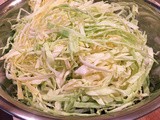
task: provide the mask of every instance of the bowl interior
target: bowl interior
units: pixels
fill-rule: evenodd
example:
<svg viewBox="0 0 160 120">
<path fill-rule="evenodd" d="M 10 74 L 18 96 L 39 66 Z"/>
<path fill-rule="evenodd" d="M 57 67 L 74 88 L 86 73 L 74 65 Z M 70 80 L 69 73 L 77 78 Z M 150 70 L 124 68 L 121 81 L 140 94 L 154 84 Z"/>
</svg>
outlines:
<svg viewBox="0 0 160 120">
<path fill-rule="evenodd" d="M 139 103 L 125 110 L 119 112 L 113 113 L 107 115 L 103 115 L 94 117 L 83 117 L 83 119 L 113 119 L 120 118 L 118 119 L 136 118 L 148 113 L 149 112 L 159 107 L 160 107 L 160 103 L 157 101 L 160 100 L 160 65 L 156 63 L 155 63 L 150 73 L 150 87 L 151 95 Z M 11 94 L 13 94 L 12 83 L 11 81 L 6 79 L 4 72 L 3 63 L 1 60 L 0 65 L 0 100 L 2 101 L 0 105 L 2 109 L 4 109 L 11 114 L 22 118 L 27 119 L 29 115 L 30 116 L 34 117 L 37 119 L 64 119 L 64 117 L 60 116 L 55 116 L 33 109 L 35 108 L 28 107 L 18 102 L 10 97 Z M 160 50 L 160 12 L 159 10 L 154 8 L 146 3 L 142 1 L 136 0 L 126 0 L 128 3 L 128 1 L 132 1 L 136 2 L 139 6 L 139 13 L 137 17 L 139 21 L 139 26 L 142 31 L 146 31 L 147 37 L 148 35 L 148 40 L 147 45 L 153 48 L 155 53 L 155 58 L 158 63 L 160 63 L 160 52 L 158 53 Z M 10 27 L 11 27 L 11 22 L 12 24 L 14 23 L 20 8 L 22 7 L 26 10 L 30 11 L 29 7 L 25 1 L 23 1 L 22 4 L 14 6 L 8 9 L 5 8 L 7 7 L 0 8 L 1 11 L 7 10 L 5 12 L 1 12 L 0 21 L 0 48 L 6 45 L 7 39 L 9 36 L 14 34 Z M 65 119 L 82 119 L 82 117 L 75 116 L 73 117 L 65 117 Z M 126 1 L 124 0 L 109 0 L 109 2 Z M 0 56 L 2 56 L 1 52 L 3 51 L 1 49 L 0 51 Z M 12 2 L 11 2 L 5 6 L 9 6 Z"/>
</svg>

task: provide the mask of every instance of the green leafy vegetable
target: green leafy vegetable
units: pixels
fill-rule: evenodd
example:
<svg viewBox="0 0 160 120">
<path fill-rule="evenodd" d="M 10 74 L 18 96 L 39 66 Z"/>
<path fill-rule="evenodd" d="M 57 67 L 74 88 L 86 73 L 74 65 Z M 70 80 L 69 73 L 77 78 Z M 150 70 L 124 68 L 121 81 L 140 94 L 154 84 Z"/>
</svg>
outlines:
<svg viewBox="0 0 160 120">
<path fill-rule="evenodd" d="M 4 66 L 6 70 L 6 74 L 7 78 L 12 80 L 17 86 L 17 99 L 24 103 L 50 113 L 64 115 L 76 115 L 83 116 L 98 115 L 104 113 L 119 111 L 133 105 L 135 101 L 140 100 L 149 95 L 148 75 L 154 61 L 153 56 L 153 50 L 146 45 L 147 38 L 145 34 L 139 30 L 138 22 L 135 18 L 138 13 L 138 7 L 135 3 L 125 2 L 116 3 L 96 2 L 84 0 L 30 0 L 30 4 L 33 12 L 22 18 L 18 16 L 17 19 L 18 23 L 12 27 L 15 32 L 14 36 L 12 38 L 14 42 L 10 51 L 0 58 L 0 60 L 5 60 Z M 10 42 L 8 41 L 4 51 L 10 46 Z"/>
</svg>

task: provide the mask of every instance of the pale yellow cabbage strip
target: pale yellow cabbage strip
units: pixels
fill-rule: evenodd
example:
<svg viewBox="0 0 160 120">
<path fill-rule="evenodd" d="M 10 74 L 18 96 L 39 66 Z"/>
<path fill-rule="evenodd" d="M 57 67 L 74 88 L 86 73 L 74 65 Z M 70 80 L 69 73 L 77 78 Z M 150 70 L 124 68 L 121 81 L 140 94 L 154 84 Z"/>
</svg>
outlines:
<svg viewBox="0 0 160 120">
<path fill-rule="evenodd" d="M 152 48 L 151 48 L 146 45 L 147 39 L 145 33 L 139 30 L 138 22 L 135 18 L 138 13 L 138 6 L 134 3 L 129 2 L 109 3 L 103 1 L 94 3 L 92 0 L 30 0 L 29 3 L 33 11 L 26 16 L 20 19 L 20 12 L 17 18 L 17 24 L 13 25 L 14 36 L 12 36 L 15 42 L 11 42 L 9 38 L 6 47 L 4 47 L 4 51 L 11 45 L 12 47 L 9 52 L 3 55 L 0 60 L 4 60 L 4 65 L 6 72 L 6 77 L 11 80 L 17 87 L 16 96 L 12 96 L 25 104 L 50 113 L 61 115 L 71 115 L 88 116 L 105 114 L 112 112 L 120 111 L 134 105 L 136 102 L 141 100 L 150 95 L 149 86 L 148 75 L 152 66 L 154 61 Z"/>
</svg>

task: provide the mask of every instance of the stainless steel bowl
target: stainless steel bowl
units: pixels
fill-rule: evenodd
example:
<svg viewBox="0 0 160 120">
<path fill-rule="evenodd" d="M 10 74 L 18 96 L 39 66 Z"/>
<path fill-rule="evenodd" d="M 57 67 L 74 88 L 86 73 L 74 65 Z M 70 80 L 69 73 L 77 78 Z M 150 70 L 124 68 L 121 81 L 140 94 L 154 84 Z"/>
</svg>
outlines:
<svg viewBox="0 0 160 120">
<path fill-rule="evenodd" d="M 112 119 L 116 120 L 127 119 L 135 119 L 140 117 L 160 107 L 160 65 L 155 63 L 151 71 L 150 76 L 151 82 L 150 89 L 152 93 L 149 97 L 145 99 L 133 106 L 127 109 L 117 112 L 105 115 L 90 117 L 86 117 L 70 116 L 66 117 L 62 116 L 56 116 L 42 112 L 31 107 L 26 106 L 12 98 L 9 94 L 12 92 L 11 85 L 10 81 L 5 78 L 5 76 L 3 66 L 3 62 L 0 62 L 0 109 L 1 109 L 14 116 L 22 119 L 39 120 L 53 119 L 80 120 L 80 119 L 87 120 L 97 120 Z M 156 8 L 145 2 L 141 0 L 109 0 L 110 2 L 115 1 L 113 2 L 122 1 L 131 1 L 135 2 L 139 5 L 140 9 L 139 8 L 140 13 L 137 17 L 139 21 L 139 25 L 141 30 L 146 32 L 148 36 L 148 42 L 147 44 L 153 48 L 155 53 L 159 51 L 160 51 L 160 14 L 160 10 Z M 26 0 L 8 0 L 7 2 L 0 6 L 0 47 L 5 46 L 7 37 L 13 34 L 10 28 L 10 25 L 7 20 L 14 19 L 18 13 L 20 7 L 21 8 L 22 7 L 28 10 L 29 10 Z M 160 52 L 154 57 L 160 64 Z"/>
</svg>

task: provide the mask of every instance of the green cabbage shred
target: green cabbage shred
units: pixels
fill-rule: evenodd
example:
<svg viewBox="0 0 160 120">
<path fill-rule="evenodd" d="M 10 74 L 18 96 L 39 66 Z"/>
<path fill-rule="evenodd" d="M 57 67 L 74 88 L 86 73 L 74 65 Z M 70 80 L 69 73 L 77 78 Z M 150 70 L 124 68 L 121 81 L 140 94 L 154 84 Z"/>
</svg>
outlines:
<svg viewBox="0 0 160 120">
<path fill-rule="evenodd" d="M 27 101 L 26 104 L 46 112 L 61 115 L 69 115 L 88 116 L 105 114 L 112 112 L 120 111 L 129 107 L 135 104 L 135 101 L 141 100 L 150 95 L 148 75 L 153 65 L 153 50 L 146 45 L 147 37 L 145 33 L 139 30 L 138 23 L 136 16 L 138 13 L 138 5 L 132 2 L 128 2 L 108 3 L 103 1 L 97 2 L 90 0 L 30 0 L 29 5 L 31 6 L 32 12 L 24 17 L 20 17 L 22 10 L 22 8 L 17 18 L 17 24 L 13 25 L 12 28 L 15 32 L 13 37 L 14 43 L 8 42 L 3 52 L 11 43 L 12 47 L 10 51 L 0 58 L 0 60 L 4 60 L 4 67 L 6 71 L 6 77 L 11 80 L 17 85 L 17 94 L 15 97 L 20 101 Z"/>
</svg>

